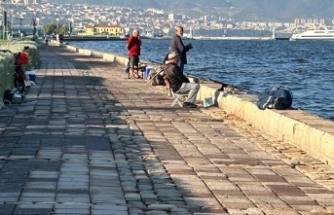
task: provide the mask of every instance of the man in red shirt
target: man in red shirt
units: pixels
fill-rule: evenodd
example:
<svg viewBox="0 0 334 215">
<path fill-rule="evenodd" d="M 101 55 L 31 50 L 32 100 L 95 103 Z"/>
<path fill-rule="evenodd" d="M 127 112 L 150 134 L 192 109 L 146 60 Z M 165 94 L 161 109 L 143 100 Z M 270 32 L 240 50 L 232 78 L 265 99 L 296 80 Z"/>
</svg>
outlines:
<svg viewBox="0 0 334 215">
<path fill-rule="evenodd" d="M 133 77 L 140 78 L 138 74 L 134 73 L 134 72 L 133 68 L 136 67 L 138 68 L 140 52 L 141 47 L 142 43 L 140 38 L 140 34 L 138 29 L 135 29 L 133 32 L 132 36 L 129 38 L 126 45 L 128 50 L 129 61 L 130 71 L 130 75 Z"/>
<path fill-rule="evenodd" d="M 14 84 L 17 89 L 20 93 L 23 93 L 25 90 L 25 82 L 24 84 L 25 76 L 24 71 L 22 67 L 22 61 L 21 63 L 22 56 L 22 52 L 18 52 L 20 53 L 15 53 L 14 56 L 15 73 L 14 74 Z"/>
<path fill-rule="evenodd" d="M 29 46 L 25 46 L 20 55 L 20 60 L 22 65 L 26 65 L 29 64 L 29 54 L 28 49 L 29 51 Z"/>
</svg>

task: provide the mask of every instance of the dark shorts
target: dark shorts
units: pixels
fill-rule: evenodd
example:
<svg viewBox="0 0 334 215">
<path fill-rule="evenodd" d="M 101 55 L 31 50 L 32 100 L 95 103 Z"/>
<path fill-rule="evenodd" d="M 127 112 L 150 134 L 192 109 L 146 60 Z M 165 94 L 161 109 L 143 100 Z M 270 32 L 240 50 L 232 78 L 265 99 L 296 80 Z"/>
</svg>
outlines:
<svg viewBox="0 0 334 215">
<path fill-rule="evenodd" d="M 137 66 L 138 68 L 139 60 L 139 56 L 131 56 L 129 57 L 129 61 L 130 67 L 132 67 Z"/>
</svg>

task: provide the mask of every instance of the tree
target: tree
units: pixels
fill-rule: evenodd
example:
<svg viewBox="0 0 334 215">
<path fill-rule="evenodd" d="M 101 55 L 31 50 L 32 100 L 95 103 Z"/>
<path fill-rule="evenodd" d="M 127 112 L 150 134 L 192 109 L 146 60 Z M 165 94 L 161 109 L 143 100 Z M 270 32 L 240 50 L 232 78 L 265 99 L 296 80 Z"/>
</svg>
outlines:
<svg viewBox="0 0 334 215">
<path fill-rule="evenodd" d="M 50 34 L 52 33 L 67 34 L 69 30 L 69 27 L 66 25 L 62 25 L 58 23 L 50 23 L 52 24 L 47 24 L 43 26 L 43 32 L 46 33 Z"/>
</svg>

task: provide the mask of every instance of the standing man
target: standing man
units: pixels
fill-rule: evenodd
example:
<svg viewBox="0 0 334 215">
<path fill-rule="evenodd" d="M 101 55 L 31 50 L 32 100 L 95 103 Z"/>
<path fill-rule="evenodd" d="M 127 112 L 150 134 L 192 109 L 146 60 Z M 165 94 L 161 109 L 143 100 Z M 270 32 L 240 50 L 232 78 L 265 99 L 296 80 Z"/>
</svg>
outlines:
<svg viewBox="0 0 334 215">
<path fill-rule="evenodd" d="M 47 46 L 48 44 L 48 40 L 49 42 L 50 37 L 48 33 L 46 33 L 46 36 L 45 34 L 44 39 Z"/>
<path fill-rule="evenodd" d="M 29 46 L 25 46 L 20 55 L 19 56 L 19 60 L 20 58 L 21 65 L 23 69 L 23 71 L 26 71 L 29 67 L 30 56 L 29 51 Z"/>
<path fill-rule="evenodd" d="M 190 42 L 189 44 L 185 46 L 182 41 L 181 37 L 183 36 L 183 27 L 181 26 L 177 26 L 176 29 L 176 33 L 173 38 L 171 44 L 170 49 L 171 49 L 170 51 L 178 53 L 180 60 L 179 65 L 183 73 L 184 69 L 184 65 L 187 64 L 187 56 L 186 54 L 189 50 L 193 48 L 192 44 Z"/>
<path fill-rule="evenodd" d="M 21 52 L 17 53 L 15 53 L 14 56 L 15 73 L 14 74 L 14 85 L 20 93 L 23 93 L 25 90 L 25 82 L 24 84 L 25 77 L 25 73 L 22 67 L 22 63 L 20 59 Z"/>
<path fill-rule="evenodd" d="M 63 45 L 63 41 L 64 37 L 62 33 L 60 34 L 59 35 L 59 40 L 61 47 Z"/>
<path fill-rule="evenodd" d="M 126 46 L 128 50 L 129 61 L 130 71 L 130 76 L 137 78 L 140 78 L 138 74 L 134 72 L 133 68 L 136 67 L 138 68 L 139 64 L 139 59 L 141 48 L 142 43 L 140 38 L 140 34 L 138 29 L 134 29 L 132 36 L 128 39 Z"/>
</svg>

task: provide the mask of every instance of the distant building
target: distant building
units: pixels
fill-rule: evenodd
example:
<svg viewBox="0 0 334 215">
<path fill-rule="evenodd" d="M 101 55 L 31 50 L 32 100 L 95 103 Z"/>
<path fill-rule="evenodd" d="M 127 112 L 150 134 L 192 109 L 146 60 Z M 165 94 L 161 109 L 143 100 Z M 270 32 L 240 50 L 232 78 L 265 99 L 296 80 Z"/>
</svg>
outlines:
<svg viewBox="0 0 334 215">
<path fill-rule="evenodd" d="M 313 20 L 310 18 L 308 18 L 307 21 L 307 23 L 313 23 Z"/>
<path fill-rule="evenodd" d="M 176 14 L 172 13 L 168 15 L 168 20 L 171 21 L 179 21 L 183 20 L 183 16 L 179 14 Z"/>
<path fill-rule="evenodd" d="M 319 23 L 320 21 L 320 24 L 324 25 L 325 23 L 325 19 L 321 18 L 323 19 L 320 19 Z"/>
<path fill-rule="evenodd" d="M 174 16 L 176 16 L 172 13 L 168 15 L 168 20 L 173 21 L 175 20 Z"/>
<path fill-rule="evenodd" d="M 19 3 L 24 4 L 37 4 L 41 3 L 41 0 L 11 0 L 11 3 L 14 4 L 21 4 Z"/>
<path fill-rule="evenodd" d="M 300 19 L 299 18 L 295 18 L 295 22 L 294 20 L 295 25 L 299 25 L 300 23 Z"/>
<path fill-rule="evenodd" d="M 320 23 L 319 22 L 319 21 L 316 17 L 314 20 L 313 18 L 313 23 L 316 24 Z"/>
<path fill-rule="evenodd" d="M 306 19 L 305 18 L 301 18 L 300 23 L 301 24 L 303 25 L 306 24 Z"/>
<path fill-rule="evenodd" d="M 124 32 L 122 27 L 118 25 L 85 25 L 85 34 L 88 35 L 99 35 L 103 34 L 108 35 L 123 35 L 123 31 Z"/>
</svg>

